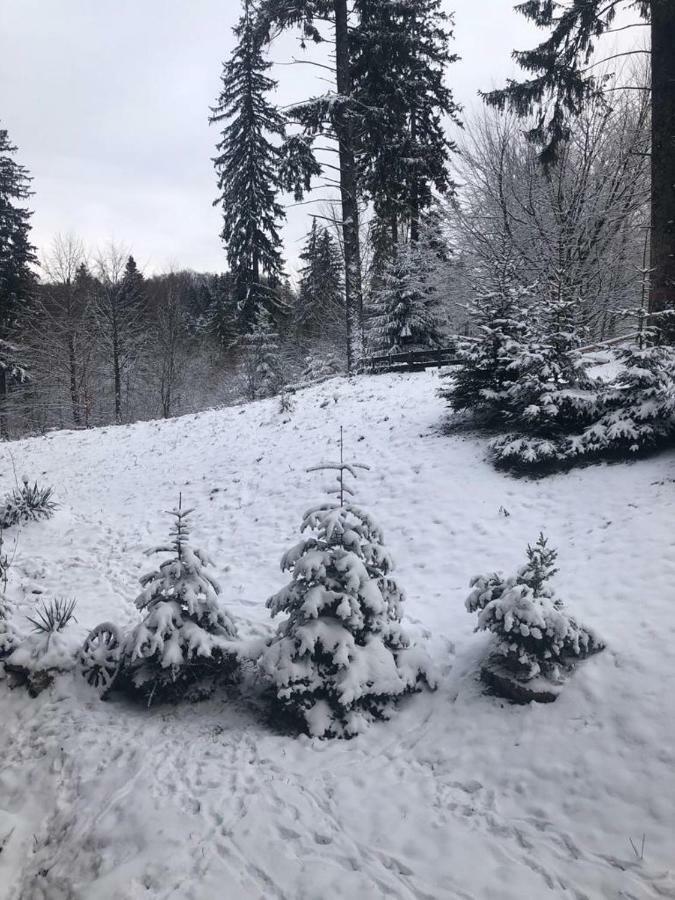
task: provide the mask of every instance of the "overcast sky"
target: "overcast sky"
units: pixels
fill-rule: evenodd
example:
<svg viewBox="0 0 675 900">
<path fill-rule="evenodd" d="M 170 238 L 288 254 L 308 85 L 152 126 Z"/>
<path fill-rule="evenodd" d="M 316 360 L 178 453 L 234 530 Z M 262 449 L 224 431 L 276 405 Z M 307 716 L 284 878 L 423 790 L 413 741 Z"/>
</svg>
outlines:
<svg viewBox="0 0 675 900">
<path fill-rule="evenodd" d="M 231 51 L 239 6 L 238 0 L 0 0 L 0 121 L 20 150 L 18 158 L 33 174 L 33 241 L 42 252 L 56 233 L 74 232 L 91 248 L 113 239 L 129 247 L 147 273 L 173 267 L 219 272 L 225 268 L 218 209 L 211 206 L 217 189 L 211 160 L 218 131 L 208 124 L 208 111 L 218 92 L 222 61 Z M 455 10 L 455 49 L 463 57 L 447 74 L 459 102 L 476 107 L 477 90 L 493 87 L 514 71 L 510 50 L 531 46 L 534 32 L 507 0 L 459 0 L 446 6 Z M 314 85 L 314 69 L 302 65 L 274 67 L 279 83 L 277 101 L 283 105 L 326 88 Z M 293 271 L 312 207 L 289 208 L 285 236 L 289 271 Z M 280 63 L 301 55 L 296 38 L 288 35 L 274 43 L 271 58 Z"/>
</svg>

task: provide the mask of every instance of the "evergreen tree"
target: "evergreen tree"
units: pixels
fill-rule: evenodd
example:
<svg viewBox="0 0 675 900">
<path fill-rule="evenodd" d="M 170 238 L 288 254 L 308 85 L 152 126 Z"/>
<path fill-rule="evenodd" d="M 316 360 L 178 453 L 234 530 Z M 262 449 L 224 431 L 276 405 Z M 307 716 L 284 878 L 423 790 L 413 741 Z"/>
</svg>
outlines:
<svg viewBox="0 0 675 900">
<path fill-rule="evenodd" d="M 134 307 L 138 309 L 143 307 L 145 299 L 145 284 L 143 276 L 139 270 L 136 262 L 133 256 L 129 255 L 127 259 L 121 283 L 122 305 L 129 308 Z"/>
<path fill-rule="evenodd" d="M 316 22 L 328 22 L 332 26 L 334 39 L 335 90 L 297 105 L 289 111 L 289 116 L 299 122 L 306 137 L 324 133 L 337 141 L 341 213 L 342 244 L 345 278 L 345 318 L 347 369 L 351 374 L 361 357 L 363 348 L 363 304 L 360 237 L 359 183 L 356 154 L 360 112 L 354 101 L 352 79 L 352 50 L 350 38 L 350 11 L 348 0 L 262 0 L 259 7 L 259 33 L 269 40 L 277 28 L 301 27 L 303 46 L 306 39 L 319 44 L 324 38 Z M 307 159 L 307 144 L 303 144 L 301 157 L 306 171 L 313 161 Z M 296 199 L 300 198 L 303 186 L 296 179 Z"/>
<path fill-rule="evenodd" d="M 474 281 L 477 296 L 468 307 L 474 334 L 457 342 L 457 354 L 458 366 L 447 375 L 448 385 L 439 392 L 449 403 L 453 411 L 468 411 L 477 419 L 493 424 L 508 421 L 510 416 L 509 392 L 516 374 L 513 369 L 515 360 L 521 358 L 526 348 L 533 340 L 530 310 L 531 292 L 518 284 L 509 265 L 505 263 L 499 272 Z"/>
<path fill-rule="evenodd" d="M 243 336 L 240 343 L 241 361 L 240 372 L 246 395 L 251 401 L 275 394 L 284 386 L 284 375 L 279 335 L 271 315 L 265 308 L 260 308 L 247 334 Z"/>
<path fill-rule="evenodd" d="M 513 576 L 505 579 L 499 574 L 474 577 L 471 582 L 472 591 L 466 602 L 467 611 L 478 614 L 477 631 L 484 630 L 492 632 L 496 637 L 492 650 L 494 660 L 501 665 L 519 681 L 526 682 L 540 676 L 555 682 L 575 661 L 601 649 L 605 646 L 594 632 L 579 625 L 564 609 L 563 602 L 557 598 L 549 582 L 558 570 L 554 567 L 558 552 L 548 546 L 545 537 L 541 534 L 536 544 L 527 548 L 528 562 Z"/>
<path fill-rule="evenodd" d="M 232 347 L 238 339 L 238 320 L 237 301 L 233 291 L 232 279 L 229 273 L 221 276 L 214 276 L 205 281 L 202 288 L 204 302 L 207 310 L 208 328 L 217 338 L 220 344 L 227 349 Z"/>
<path fill-rule="evenodd" d="M 394 353 L 415 347 L 439 346 L 442 342 L 443 316 L 439 307 L 438 296 L 430 289 L 423 266 L 424 257 L 417 253 L 417 245 L 408 244 L 398 248 L 395 257 L 386 264 L 371 295 L 373 309 L 370 321 L 371 343 L 378 349 Z"/>
<path fill-rule="evenodd" d="M 448 168 L 448 160 L 456 145 L 448 139 L 444 118 L 448 117 L 459 125 L 459 108 L 445 82 L 446 68 L 458 58 L 448 50 L 452 32 L 452 18 L 442 10 L 441 0 L 355 0 L 358 23 L 352 31 L 354 96 L 359 117 L 358 163 L 361 186 L 372 199 L 377 217 L 389 224 L 394 244 L 398 243 L 400 226 L 408 223 L 412 244 L 419 238 L 420 213 L 431 204 L 433 189 L 445 193 L 453 187 Z"/>
<path fill-rule="evenodd" d="M 219 202 L 223 211 L 223 227 L 221 236 L 226 247 L 229 265 L 234 279 L 239 316 L 239 331 L 245 334 L 261 307 L 271 308 L 279 305 L 277 290 L 282 274 L 283 266 L 278 226 L 285 213 L 275 198 L 280 185 L 281 151 L 272 139 L 284 137 L 284 119 L 266 97 L 277 85 L 266 73 L 272 64 L 265 60 L 249 8 L 249 1 L 245 0 L 244 15 L 235 30 L 237 44 L 222 73 L 222 89 L 210 119 L 211 123 L 224 123 L 214 162 L 218 174 Z"/>
<path fill-rule="evenodd" d="M 586 363 L 578 349 L 581 343 L 575 317 L 579 304 L 569 299 L 559 290 L 560 280 L 555 280 L 549 291 L 537 296 L 531 310 L 537 321 L 537 330 L 513 357 L 509 370 L 511 381 L 505 394 L 509 425 L 517 429 L 516 433 L 507 435 L 494 441 L 491 446 L 493 457 L 498 464 L 515 467 L 556 461 L 564 458 L 568 437 L 591 423 L 597 414 L 600 402 L 600 384 L 586 374 Z"/>
<path fill-rule="evenodd" d="M 621 368 L 617 378 L 600 393 L 601 415 L 579 435 L 570 436 L 563 449 L 565 457 L 572 460 L 602 456 L 627 456 L 672 445 L 675 438 L 675 349 L 670 346 L 630 346 L 618 349 L 617 360 Z"/>
<path fill-rule="evenodd" d="M 271 679 L 278 706 L 313 737 L 350 737 L 360 732 L 371 720 L 389 717 L 393 701 L 402 694 L 415 690 L 428 678 L 423 659 L 412 647 L 400 623 L 403 593 L 391 575 L 393 562 L 383 543 L 383 534 L 370 515 L 350 501 L 352 491 L 344 479 L 364 466 L 341 461 L 316 467 L 338 471 L 338 502 L 325 502 L 307 511 L 300 530 L 312 532 L 282 557 L 282 570 L 291 572 L 291 582 L 266 602 L 273 615 L 288 614 L 260 659 L 261 670 Z"/>
<path fill-rule="evenodd" d="M 30 242 L 30 219 L 32 214 L 23 204 L 31 196 L 30 185 L 31 179 L 26 169 L 12 158 L 17 148 L 10 143 L 7 130 L 0 128 L 0 437 L 8 435 L 6 404 L 9 387 L 13 382 L 26 380 L 25 364 L 19 359 L 19 349 L 8 341 L 19 317 L 25 311 L 35 282 L 30 265 L 36 262 L 35 251 Z"/>
<path fill-rule="evenodd" d="M 31 213 L 23 204 L 31 196 L 30 185 L 31 179 L 26 169 L 11 158 L 18 148 L 11 144 L 6 129 L 0 129 L 0 339 L 6 339 L 22 310 L 29 300 L 34 281 L 30 266 L 36 262 L 34 247 L 29 243 Z"/>
<path fill-rule="evenodd" d="M 300 256 L 303 263 L 296 306 L 296 319 L 301 331 L 314 338 L 329 331 L 334 332 L 341 327 L 344 317 L 344 307 L 342 262 L 337 244 L 329 229 L 318 225 L 314 216 L 311 229 L 307 237 L 306 244 Z"/>
<path fill-rule="evenodd" d="M 126 671 L 131 685 L 148 697 L 148 704 L 155 699 L 179 699 L 190 691 L 195 698 L 209 692 L 219 677 L 232 672 L 234 656 L 232 642 L 236 637 L 236 627 L 219 602 L 220 587 L 208 570 L 212 563 L 206 553 L 191 546 L 189 517 L 193 510 L 182 508 L 181 501 L 171 513 L 175 521 L 170 533 L 170 543 L 150 550 L 147 554 L 162 553 L 172 554 L 159 567 L 141 578 L 142 591 L 136 600 L 136 607 L 146 615 L 143 622 L 137 626 L 127 645 Z"/>
</svg>

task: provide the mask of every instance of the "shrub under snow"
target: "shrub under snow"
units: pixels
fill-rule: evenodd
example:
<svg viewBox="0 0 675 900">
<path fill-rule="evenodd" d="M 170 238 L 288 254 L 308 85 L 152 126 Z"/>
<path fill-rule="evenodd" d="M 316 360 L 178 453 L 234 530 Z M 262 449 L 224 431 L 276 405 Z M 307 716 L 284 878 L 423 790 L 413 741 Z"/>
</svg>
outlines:
<svg viewBox="0 0 675 900">
<path fill-rule="evenodd" d="M 44 603 L 29 620 L 33 626 L 33 632 L 25 638 L 15 638 L 12 651 L 5 661 L 5 668 L 12 676 L 15 684 L 26 684 L 31 695 L 35 696 L 51 684 L 55 675 L 72 669 L 76 663 L 77 643 L 71 635 L 65 633 L 68 625 L 74 618 L 75 600 L 55 599 Z"/>
<path fill-rule="evenodd" d="M 266 602 L 273 615 L 287 614 L 259 661 L 262 672 L 271 680 L 280 708 L 313 737 L 352 737 L 361 731 L 371 720 L 389 717 L 394 699 L 433 681 L 426 656 L 414 648 L 401 625 L 402 592 L 390 574 L 394 563 L 384 546 L 382 533 L 369 514 L 351 504 L 326 502 L 306 512 L 300 529 L 311 533 L 282 557 L 282 570 L 291 572 L 291 582 Z"/>
<path fill-rule="evenodd" d="M 49 518 L 53 515 L 56 505 L 52 499 L 53 491 L 52 487 L 41 487 L 36 482 L 31 486 L 26 476 L 22 480 L 22 486 L 8 494 L 0 504 L 0 529 L 7 528 L 23 522 L 36 521 Z"/>
<path fill-rule="evenodd" d="M 518 681 L 526 682 L 540 675 L 554 682 L 559 681 L 563 672 L 577 660 L 603 648 L 604 644 L 593 631 L 580 625 L 565 611 L 562 601 L 556 597 L 549 581 L 557 571 L 555 564 L 557 552 L 547 546 L 547 540 L 541 534 L 536 545 L 527 549 L 528 562 L 513 576 L 504 579 L 500 574 L 476 577 L 470 582 L 473 589 L 466 602 L 467 611 L 479 613 L 476 630 L 492 631 L 496 639 L 492 648 L 493 655 Z"/>
</svg>

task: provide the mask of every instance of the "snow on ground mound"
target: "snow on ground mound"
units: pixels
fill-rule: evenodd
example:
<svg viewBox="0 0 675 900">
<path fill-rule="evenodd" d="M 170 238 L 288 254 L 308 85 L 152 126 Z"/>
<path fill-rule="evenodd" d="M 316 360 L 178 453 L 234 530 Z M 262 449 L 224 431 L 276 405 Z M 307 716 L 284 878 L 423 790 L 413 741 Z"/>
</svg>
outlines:
<svg viewBox="0 0 675 900">
<path fill-rule="evenodd" d="M 436 374 L 334 380 L 299 394 L 295 412 L 281 417 L 275 400 L 177 419 L 0 444 L 0 494 L 13 487 L 10 451 L 19 470 L 54 486 L 60 508 L 52 520 L 23 527 L 10 577 L 9 595 L 22 620 L 41 596 L 75 596 L 80 636 L 104 619 L 125 627 L 137 621 L 133 601 L 145 562 L 143 551 L 164 537 L 165 516 L 179 497 L 196 508 L 193 538 L 213 559 L 224 597 L 244 639 L 272 633 L 265 600 L 285 583 L 278 564 L 305 509 L 322 497 L 322 478 L 304 470 L 332 454 L 341 423 L 354 454 L 374 467 L 358 484 L 357 501 L 377 515 L 405 590 L 404 621 L 418 639 L 424 635 L 441 674 L 439 691 L 405 699 L 395 717 L 350 742 L 322 742 L 276 734 L 233 693 L 195 706 L 143 708 L 117 698 L 102 704 L 80 680 L 66 674 L 36 700 L 0 685 L 0 897 L 15 900 L 94 900 L 263 898 L 618 898 L 675 897 L 675 667 L 671 650 L 675 639 L 675 455 L 627 465 L 597 466 L 539 481 L 511 479 L 484 463 L 485 441 L 465 436 L 444 437 L 435 429 L 444 413 Z M 487 643 L 464 608 L 469 579 L 477 572 L 513 569 L 542 528 L 559 552 L 558 588 L 584 623 L 601 631 L 608 649 L 579 667 L 554 705 L 514 707 L 484 694 L 476 675 Z"/>
</svg>

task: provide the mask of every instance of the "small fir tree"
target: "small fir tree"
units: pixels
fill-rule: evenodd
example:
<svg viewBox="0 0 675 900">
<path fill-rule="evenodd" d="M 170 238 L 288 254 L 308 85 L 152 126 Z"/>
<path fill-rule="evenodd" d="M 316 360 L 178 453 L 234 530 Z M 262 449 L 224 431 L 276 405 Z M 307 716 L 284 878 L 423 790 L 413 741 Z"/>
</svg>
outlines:
<svg viewBox="0 0 675 900">
<path fill-rule="evenodd" d="M 136 600 L 136 607 L 146 615 L 143 622 L 137 626 L 127 645 L 127 675 L 132 686 L 147 697 L 149 706 L 154 699 L 179 699 L 186 695 L 203 696 L 212 691 L 217 680 L 233 671 L 235 655 L 231 643 L 236 637 L 236 627 L 219 603 L 220 587 L 208 570 L 212 563 L 204 552 L 191 546 L 189 517 L 193 510 L 183 509 L 181 499 L 171 514 L 175 521 L 170 533 L 171 542 L 148 551 L 148 555 L 156 553 L 172 554 L 157 569 L 141 577 L 142 591 Z"/>
<path fill-rule="evenodd" d="M 300 529 L 311 533 L 282 558 L 282 570 L 291 572 L 291 582 L 266 602 L 273 615 L 288 614 L 259 660 L 262 671 L 272 682 L 274 695 L 282 711 L 296 721 L 303 730 L 315 737 L 352 737 L 373 720 L 389 717 L 394 699 L 416 689 L 431 677 L 422 655 L 414 649 L 401 625 L 402 591 L 391 575 L 394 563 L 384 545 L 382 532 L 369 514 L 351 502 L 352 491 L 345 478 L 369 467 L 342 461 L 342 436 L 340 462 L 321 465 L 309 471 L 333 470 L 338 472 L 337 502 L 325 502 L 306 512 Z"/>
<path fill-rule="evenodd" d="M 601 649 L 605 646 L 594 632 L 579 625 L 564 609 L 562 601 L 557 598 L 549 582 L 556 573 L 557 551 L 548 547 L 545 537 L 541 534 L 536 544 L 527 548 L 528 562 L 513 576 L 505 579 L 499 574 L 474 577 L 471 582 L 472 591 L 466 602 L 467 611 L 478 614 L 477 631 L 484 630 L 492 632 L 496 638 L 493 648 L 493 658 L 519 681 L 526 682 L 541 676 L 554 682 L 559 681 L 565 669 L 570 667 L 575 661 Z"/>
<path fill-rule="evenodd" d="M 240 373 L 246 395 L 250 401 L 274 395 L 284 386 L 284 377 L 279 335 L 270 313 L 262 307 L 257 313 L 250 330 L 240 341 L 241 356 Z"/>
</svg>

